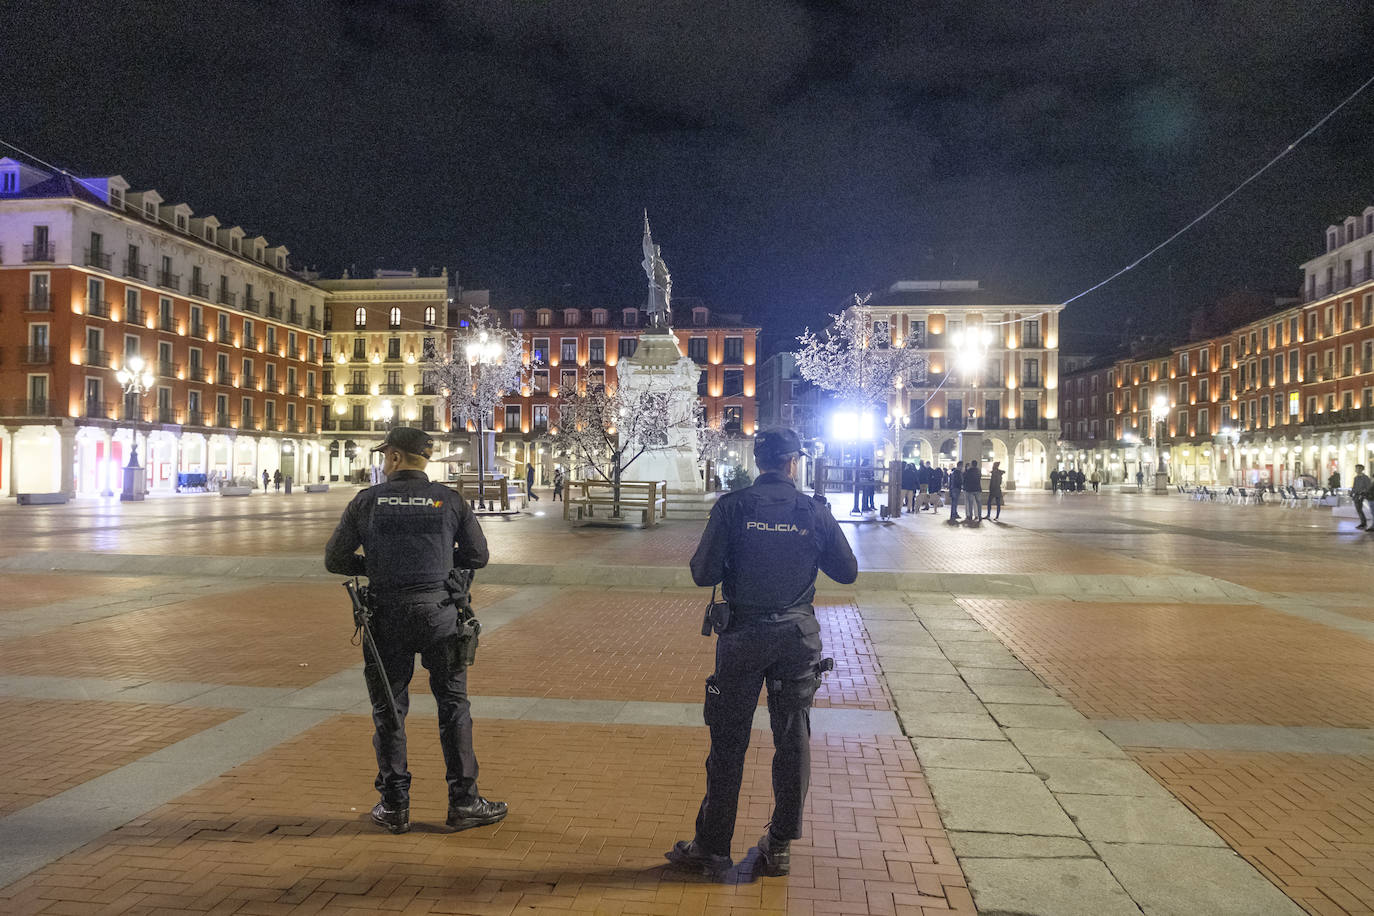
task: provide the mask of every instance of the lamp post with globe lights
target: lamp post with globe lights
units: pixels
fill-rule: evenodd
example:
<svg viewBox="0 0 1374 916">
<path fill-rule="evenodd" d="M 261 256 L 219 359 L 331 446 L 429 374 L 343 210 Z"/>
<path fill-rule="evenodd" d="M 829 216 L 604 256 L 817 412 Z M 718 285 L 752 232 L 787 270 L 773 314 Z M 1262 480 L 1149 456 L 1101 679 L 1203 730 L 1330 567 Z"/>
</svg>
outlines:
<svg viewBox="0 0 1374 916">
<path fill-rule="evenodd" d="M 155 377 L 141 356 L 131 355 L 125 359 L 124 365 L 116 372 L 116 378 L 123 388 L 126 412 L 132 415 L 133 431 L 129 462 L 124 469 L 122 490 L 120 496 L 121 501 L 142 501 L 146 494 L 146 470 L 138 463 L 138 434 L 140 422 L 141 399 L 154 385 Z"/>
<path fill-rule="evenodd" d="M 892 407 L 884 421 L 887 426 L 892 429 L 895 447 L 895 457 L 889 464 L 889 492 L 888 503 L 892 519 L 901 516 L 901 476 L 904 458 L 902 436 L 903 431 L 909 424 L 910 418 L 902 409 L 900 404 Z"/>
<path fill-rule="evenodd" d="M 1154 433 L 1154 442 L 1156 461 L 1154 493 L 1158 495 L 1167 495 L 1168 489 L 1168 474 L 1166 470 L 1162 450 L 1162 441 L 1164 429 L 1164 425 L 1167 421 L 1169 406 L 1166 397 L 1161 394 L 1156 396 L 1151 406 L 1150 411 Z"/>
</svg>

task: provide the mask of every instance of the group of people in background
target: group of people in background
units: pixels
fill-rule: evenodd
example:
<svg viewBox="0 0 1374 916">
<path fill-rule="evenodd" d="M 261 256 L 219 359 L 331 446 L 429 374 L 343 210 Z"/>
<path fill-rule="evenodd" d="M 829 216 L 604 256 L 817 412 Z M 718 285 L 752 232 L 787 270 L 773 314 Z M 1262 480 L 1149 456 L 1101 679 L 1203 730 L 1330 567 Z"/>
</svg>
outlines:
<svg viewBox="0 0 1374 916">
<path fill-rule="evenodd" d="M 949 469 L 933 466 L 924 460 L 914 465 L 909 462 L 903 462 L 901 485 L 904 509 L 911 512 L 927 511 L 937 512 L 941 509 L 937 495 L 947 491 L 950 510 L 949 522 L 954 523 L 961 521 L 976 525 L 982 520 L 998 520 L 1003 506 L 1003 481 L 1006 473 L 1000 466 L 1000 461 L 993 461 L 987 477 L 987 506 L 983 506 L 983 473 L 977 460 L 966 462 L 959 462 Z M 964 517 L 959 514 L 961 499 L 965 512 Z"/>
<path fill-rule="evenodd" d="M 1050 480 L 1053 492 L 1085 492 L 1085 484 L 1090 484 L 1094 493 L 1099 492 L 1100 485 L 1103 481 L 1103 474 L 1095 468 L 1089 476 L 1078 468 L 1061 470 L 1057 469 L 1050 472 Z"/>
</svg>

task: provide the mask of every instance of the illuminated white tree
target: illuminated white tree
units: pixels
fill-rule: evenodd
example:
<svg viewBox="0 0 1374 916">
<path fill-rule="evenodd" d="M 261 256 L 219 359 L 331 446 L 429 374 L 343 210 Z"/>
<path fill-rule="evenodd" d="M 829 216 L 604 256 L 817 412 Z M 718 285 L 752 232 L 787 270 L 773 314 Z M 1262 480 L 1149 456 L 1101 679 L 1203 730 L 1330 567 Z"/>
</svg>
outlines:
<svg viewBox="0 0 1374 916">
<path fill-rule="evenodd" d="M 479 480 L 479 507 L 484 507 L 484 449 L 482 439 L 483 429 L 492 425 L 495 414 L 509 394 L 519 394 L 527 378 L 530 367 L 525 361 L 521 336 L 495 324 L 487 307 L 473 306 L 466 326 L 453 337 L 451 350 L 426 361 L 424 367 L 444 397 L 455 429 L 464 430 L 471 424 L 476 431 Z"/>
<path fill-rule="evenodd" d="M 643 454 L 671 449 L 669 432 L 680 429 L 699 428 L 703 409 L 699 398 L 683 399 L 669 378 L 652 378 L 632 389 L 622 386 L 589 385 L 582 391 L 560 392 L 557 427 L 554 437 L 554 449 L 566 459 L 573 477 L 602 479 L 612 484 L 612 517 L 619 517 L 622 474 Z"/>
</svg>

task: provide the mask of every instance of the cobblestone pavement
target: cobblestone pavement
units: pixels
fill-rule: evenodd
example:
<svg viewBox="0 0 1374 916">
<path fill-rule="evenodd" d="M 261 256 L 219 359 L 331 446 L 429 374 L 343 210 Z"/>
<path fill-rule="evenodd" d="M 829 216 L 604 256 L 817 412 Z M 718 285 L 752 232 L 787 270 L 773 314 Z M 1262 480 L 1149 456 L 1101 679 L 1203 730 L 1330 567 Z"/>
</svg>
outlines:
<svg viewBox="0 0 1374 916">
<path fill-rule="evenodd" d="M 0 510 L 0 719 L 14 738 L 0 793 L 0 909 L 7 913 L 624 912 L 934 913 L 1167 914 L 1374 913 L 1374 606 L 1357 587 L 1374 556 L 1374 539 L 1321 511 L 1205 504 L 1130 494 L 1014 494 L 1000 524 L 958 528 L 930 515 L 847 527 L 865 572 L 854 588 L 824 583 L 816 604 L 828 653 L 838 662 L 813 711 L 813 787 L 790 878 L 755 878 L 752 849 L 771 808 L 766 713 L 757 715 L 734 851 L 740 866 L 719 884 L 665 870 L 660 854 L 688 834 L 702 788 L 701 681 L 712 665 L 712 641 L 696 635 L 704 594 L 677 585 L 702 523 L 671 520 L 652 532 L 566 527 L 552 515 L 485 521 L 495 565 L 480 577 L 475 601 L 488 628 L 471 679 L 484 793 L 513 803 L 501 826 L 452 836 L 437 832 L 444 798 L 431 701 L 416 693 L 411 725 L 417 830 L 395 838 L 369 826 L 371 751 L 358 660 L 341 588 L 317 566 L 322 545 L 351 491 L 312 496 L 206 497 Z"/>
</svg>

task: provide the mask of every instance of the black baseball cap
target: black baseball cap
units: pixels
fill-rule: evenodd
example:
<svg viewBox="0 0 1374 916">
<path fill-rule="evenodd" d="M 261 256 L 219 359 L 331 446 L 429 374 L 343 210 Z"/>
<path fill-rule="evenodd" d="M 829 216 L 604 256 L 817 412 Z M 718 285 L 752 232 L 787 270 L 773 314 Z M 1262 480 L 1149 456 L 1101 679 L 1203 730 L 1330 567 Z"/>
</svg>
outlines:
<svg viewBox="0 0 1374 916">
<path fill-rule="evenodd" d="M 389 448 L 396 448 L 407 453 L 427 458 L 432 454 L 433 444 L 433 438 L 422 430 L 417 428 L 404 426 L 391 428 L 382 444 L 369 451 L 379 452 Z"/>
<path fill-rule="evenodd" d="M 789 428 L 778 427 L 762 430 L 756 434 L 753 449 L 755 459 L 767 463 L 784 459 L 792 455 L 806 454 L 797 433 Z"/>
</svg>

